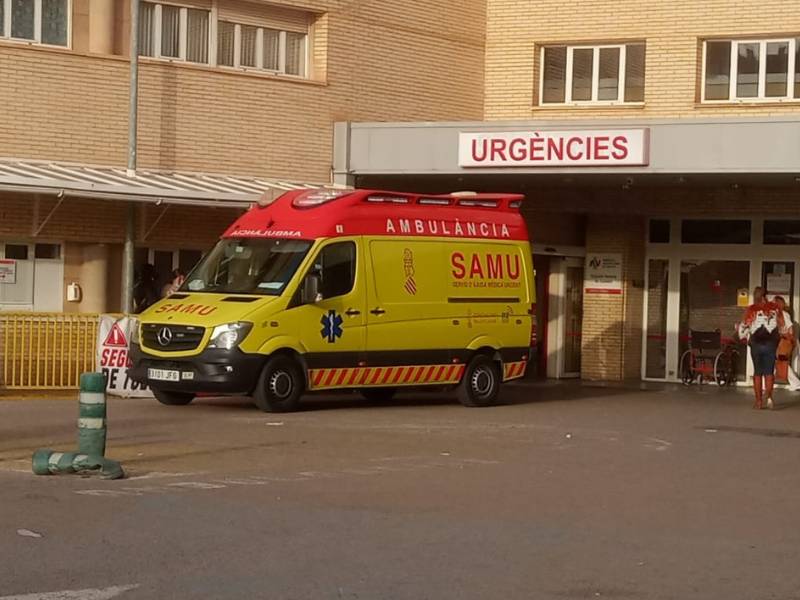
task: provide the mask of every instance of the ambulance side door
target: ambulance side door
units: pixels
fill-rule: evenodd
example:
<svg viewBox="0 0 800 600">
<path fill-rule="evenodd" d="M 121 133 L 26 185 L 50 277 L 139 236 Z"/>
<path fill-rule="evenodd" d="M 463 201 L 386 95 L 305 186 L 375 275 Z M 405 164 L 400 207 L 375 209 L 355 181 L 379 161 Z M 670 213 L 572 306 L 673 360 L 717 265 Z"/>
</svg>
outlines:
<svg viewBox="0 0 800 600">
<path fill-rule="evenodd" d="M 363 251 L 359 240 L 343 240 L 335 239 L 319 247 L 315 256 L 306 272 L 291 306 L 281 319 L 281 324 L 287 332 L 297 337 L 307 353 L 305 357 L 310 369 L 356 366 L 363 357 L 365 345 L 365 317 L 366 287 L 364 274 Z M 317 278 L 318 298 L 302 298 L 307 278 Z"/>
<path fill-rule="evenodd" d="M 367 316 L 367 361 L 370 366 L 426 364 L 440 364 L 449 362 L 452 335 L 445 289 L 445 274 L 442 269 L 445 246 L 441 241 L 424 240 L 375 239 L 366 241 L 365 250 L 369 254 Z"/>
</svg>

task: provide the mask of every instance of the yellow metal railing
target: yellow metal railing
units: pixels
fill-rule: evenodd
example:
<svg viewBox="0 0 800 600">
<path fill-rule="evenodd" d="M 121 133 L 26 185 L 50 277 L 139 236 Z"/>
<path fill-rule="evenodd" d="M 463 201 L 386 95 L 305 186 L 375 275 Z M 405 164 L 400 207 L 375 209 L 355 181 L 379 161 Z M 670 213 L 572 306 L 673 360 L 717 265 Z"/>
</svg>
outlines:
<svg viewBox="0 0 800 600">
<path fill-rule="evenodd" d="M 97 337 L 99 322 L 99 314 L 35 313 L 0 313 L 0 388 L 19 389 L 53 389 L 78 388 L 81 373 L 95 370 Z"/>
</svg>

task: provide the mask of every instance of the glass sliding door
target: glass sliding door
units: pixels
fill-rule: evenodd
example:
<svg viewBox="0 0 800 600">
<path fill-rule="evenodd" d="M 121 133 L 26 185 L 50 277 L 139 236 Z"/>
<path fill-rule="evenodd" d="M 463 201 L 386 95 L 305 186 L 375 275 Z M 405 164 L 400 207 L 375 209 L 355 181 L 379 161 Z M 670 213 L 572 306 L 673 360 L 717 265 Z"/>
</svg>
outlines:
<svg viewBox="0 0 800 600">
<path fill-rule="evenodd" d="M 563 375 L 568 376 L 579 376 L 581 368 L 581 350 L 583 311 L 583 294 L 584 272 L 583 264 L 570 261 L 566 268 L 565 305 L 564 358 Z"/>
<path fill-rule="evenodd" d="M 745 308 L 737 304 L 740 290 L 748 290 L 750 279 L 750 262 L 743 260 L 683 260 L 681 264 L 678 357 L 689 347 L 692 331 L 720 331 L 723 344 L 734 340 L 736 325 L 741 319 Z M 741 351 L 739 355 L 739 363 L 735 367 L 739 380 L 745 381 L 747 352 Z"/>
<path fill-rule="evenodd" d="M 669 261 L 665 259 L 651 259 L 648 264 L 648 278 L 645 350 L 646 354 L 645 373 L 646 378 L 662 379 L 666 377 L 667 316 L 669 275 Z"/>
</svg>

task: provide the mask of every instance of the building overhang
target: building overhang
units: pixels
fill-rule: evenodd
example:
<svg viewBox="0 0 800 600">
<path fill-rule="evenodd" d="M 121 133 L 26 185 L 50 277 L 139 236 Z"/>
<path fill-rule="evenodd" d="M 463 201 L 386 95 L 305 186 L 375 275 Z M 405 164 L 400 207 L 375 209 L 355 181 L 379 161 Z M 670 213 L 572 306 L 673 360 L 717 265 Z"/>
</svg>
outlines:
<svg viewBox="0 0 800 600">
<path fill-rule="evenodd" d="M 691 117 L 679 119 L 611 119 L 540 120 L 496 122 L 380 123 L 336 123 L 334 171 L 336 181 L 356 180 L 360 176 L 459 176 L 467 180 L 475 176 L 502 176 L 507 175 L 580 177 L 629 176 L 662 176 L 697 175 L 702 177 L 792 175 L 800 174 L 800 117 L 780 116 L 767 118 L 733 118 L 711 119 Z M 528 141 L 533 136 L 579 135 L 583 132 L 614 134 L 621 131 L 637 132 L 642 146 L 637 164 L 610 161 L 609 166 L 566 161 L 556 164 L 532 161 L 490 161 L 479 166 L 464 158 L 465 144 L 476 137 L 505 139 L 506 145 L 519 134 Z M 519 142 L 519 149 L 527 149 L 529 145 Z"/>
<path fill-rule="evenodd" d="M 314 189 L 322 186 L 307 183 L 299 183 L 250 177 L 218 175 L 190 172 L 164 172 L 149 170 L 139 170 L 129 177 L 125 168 L 69 164 L 47 161 L 0 159 L 0 192 L 6 192 L 63 198 L 76 197 L 94 199 L 141 202 L 155 204 L 166 204 L 247 209 L 255 202 L 273 199 L 286 191 L 297 189 Z"/>
</svg>

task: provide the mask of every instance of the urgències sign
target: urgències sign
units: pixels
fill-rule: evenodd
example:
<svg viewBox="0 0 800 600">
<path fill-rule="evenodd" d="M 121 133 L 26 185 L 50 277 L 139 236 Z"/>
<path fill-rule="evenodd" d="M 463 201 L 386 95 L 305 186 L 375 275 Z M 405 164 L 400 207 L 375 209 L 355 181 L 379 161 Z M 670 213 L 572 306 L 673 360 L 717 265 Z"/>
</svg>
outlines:
<svg viewBox="0 0 800 600">
<path fill-rule="evenodd" d="M 630 129 L 596 130 L 554 130 L 476 133 L 459 133 L 459 166 L 471 168 L 482 167 L 576 167 L 599 166 L 643 166 L 649 163 L 649 129 L 645 128 Z"/>
</svg>

